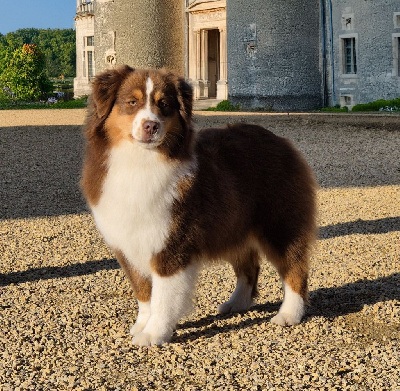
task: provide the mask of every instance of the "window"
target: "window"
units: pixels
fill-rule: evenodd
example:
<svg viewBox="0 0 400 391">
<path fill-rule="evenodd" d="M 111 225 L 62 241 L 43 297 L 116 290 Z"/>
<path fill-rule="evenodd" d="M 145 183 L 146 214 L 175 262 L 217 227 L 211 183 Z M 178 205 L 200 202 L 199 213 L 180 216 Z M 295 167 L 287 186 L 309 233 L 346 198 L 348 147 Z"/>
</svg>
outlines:
<svg viewBox="0 0 400 391">
<path fill-rule="evenodd" d="M 394 24 L 394 28 L 400 28 L 400 12 L 395 12 L 393 18 Z"/>
<path fill-rule="evenodd" d="M 93 78 L 94 74 L 93 57 L 93 51 L 89 51 L 87 52 L 88 56 L 88 77 L 89 79 Z"/>
<path fill-rule="evenodd" d="M 397 76 L 400 76 L 400 37 L 397 37 Z"/>
<path fill-rule="evenodd" d="M 84 49 L 82 56 L 82 61 L 83 77 L 87 77 L 86 64 L 86 52 Z"/>
<path fill-rule="evenodd" d="M 82 59 L 83 65 L 83 76 L 88 78 L 90 80 L 94 75 L 94 36 L 87 36 L 83 38 L 84 42 L 84 47 Z"/>
<path fill-rule="evenodd" d="M 393 73 L 392 71 L 393 76 L 395 76 L 400 77 L 400 33 L 394 33 L 396 34 L 392 34 L 393 50 Z"/>
<path fill-rule="evenodd" d="M 356 37 L 350 37 L 348 38 L 342 38 L 342 51 L 343 61 L 342 74 L 357 74 L 357 67 L 356 44 Z"/>
</svg>

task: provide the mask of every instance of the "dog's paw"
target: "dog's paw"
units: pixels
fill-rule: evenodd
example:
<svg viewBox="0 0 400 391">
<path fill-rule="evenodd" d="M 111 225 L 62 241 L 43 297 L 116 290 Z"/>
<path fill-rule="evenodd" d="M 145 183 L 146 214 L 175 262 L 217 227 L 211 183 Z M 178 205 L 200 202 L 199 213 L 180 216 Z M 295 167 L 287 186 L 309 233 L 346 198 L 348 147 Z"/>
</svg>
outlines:
<svg viewBox="0 0 400 391">
<path fill-rule="evenodd" d="M 138 322 L 138 320 L 135 324 L 134 323 L 130 329 L 130 334 L 133 336 L 135 336 L 141 333 L 145 327 L 146 326 L 146 322 Z"/>
<path fill-rule="evenodd" d="M 149 333 L 143 332 L 141 332 L 133 338 L 133 344 L 137 346 L 144 346 L 161 345 L 170 341 L 171 337 L 170 335 L 154 335 Z"/>
<path fill-rule="evenodd" d="M 254 301 L 250 300 L 230 300 L 218 306 L 217 310 L 219 314 L 224 314 L 240 312 L 246 311 L 250 308 Z"/>
<path fill-rule="evenodd" d="M 276 324 L 282 326 L 290 326 L 295 325 L 300 323 L 301 321 L 302 316 L 285 313 L 278 312 L 278 314 L 271 319 L 271 323 Z"/>
<path fill-rule="evenodd" d="M 151 314 L 150 303 L 151 302 L 144 302 L 138 301 L 139 309 L 138 315 L 136 321 L 133 325 L 130 330 L 130 335 L 135 336 L 142 332 L 147 324 Z"/>
<path fill-rule="evenodd" d="M 228 301 L 218 306 L 217 310 L 219 314 L 226 314 L 236 312 L 234 307 L 234 303 Z"/>
</svg>

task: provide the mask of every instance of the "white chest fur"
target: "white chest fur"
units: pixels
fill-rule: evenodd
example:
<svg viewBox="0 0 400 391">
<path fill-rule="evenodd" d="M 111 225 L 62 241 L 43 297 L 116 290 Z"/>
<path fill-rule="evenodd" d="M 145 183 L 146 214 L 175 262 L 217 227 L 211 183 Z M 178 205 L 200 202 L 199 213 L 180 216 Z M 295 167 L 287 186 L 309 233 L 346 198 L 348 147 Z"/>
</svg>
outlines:
<svg viewBox="0 0 400 391">
<path fill-rule="evenodd" d="M 146 149 L 134 143 L 126 141 L 113 148 L 110 153 L 108 163 L 108 172 L 103 184 L 101 197 L 97 205 L 91 207 L 97 226 L 109 246 L 122 251 L 130 263 L 140 272 L 146 276 L 150 275 L 150 261 L 152 256 L 163 249 L 168 235 L 171 223 L 171 208 L 174 200 L 177 196 L 177 185 L 184 176 L 192 175 L 195 165 L 191 163 L 172 163 L 162 159 L 156 151 Z"/>
</svg>

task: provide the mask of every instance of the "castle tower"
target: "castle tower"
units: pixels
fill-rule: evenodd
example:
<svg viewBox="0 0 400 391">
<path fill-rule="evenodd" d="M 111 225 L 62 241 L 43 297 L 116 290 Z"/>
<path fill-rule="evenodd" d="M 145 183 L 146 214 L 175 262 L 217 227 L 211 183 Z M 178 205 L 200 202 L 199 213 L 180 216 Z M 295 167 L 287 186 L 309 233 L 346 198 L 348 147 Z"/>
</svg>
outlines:
<svg viewBox="0 0 400 391">
<path fill-rule="evenodd" d="M 116 1 L 108 0 L 95 0 L 95 24 L 94 33 L 96 45 L 95 67 L 97 72 L 119 65 L 126 64 L 138 68 L 156 68 L 165 67 L 182 75 L 185 75 L 185 65 L 184 2 L 180 0 L 120 0 Z"/>
<path fill-rule="evenodd" d="M 74 80 L 74 95 L 77 97 L 91 94 L 90 79 L 95 75 L 94 60 L 94 10 L 93 3 L 89 0 L 77 0 L 77 9 L 75 18 L 76 40 L 76 76 Z"/>
<path fill-rule="evenodd" d="M 322 76 L 320 69 L 320 2 L 316 0 L 228 0 L 227 5 L 228 71 L 229 99 L 234 104 L 239 104 L 246 108 L 270 107 L 275 110 L 285 110 L 289 108 L 293 110 L 312 109 L 322 106 L 322 96 L 321 92 Z"/>
</svg>

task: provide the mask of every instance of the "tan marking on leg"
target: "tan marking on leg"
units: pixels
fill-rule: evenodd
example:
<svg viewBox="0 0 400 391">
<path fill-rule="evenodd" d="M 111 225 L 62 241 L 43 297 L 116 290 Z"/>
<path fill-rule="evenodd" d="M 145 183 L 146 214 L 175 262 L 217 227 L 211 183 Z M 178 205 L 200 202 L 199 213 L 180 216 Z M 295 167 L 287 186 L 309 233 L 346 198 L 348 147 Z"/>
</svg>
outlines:
<svg viewBox="0 0 400 391">
<path fill-rule="evenodd" d="M 259 255 L 257 251 L 252 249 L 248 249 L 239 253 L 233 258 L 229 260 L 233 267 L 236 277 L 245 276 L 247 280 L 248 284 L 252 286 L 252 298 L 256 298 L 258 294 L 257 285 L 260 267 L 259 264 Z"/>
<path fill-rule="evenodd" d="M 152 285 L 150 278 L 143 277 L 136 269 L 131 266 L 126 258 L 122 252 L 118 250 L 115 251 L 117 259 L 129 280 L 131 286 L 133 290 L 135 295 L 139 301 L 145 302 L 149 301 L 151 297 Z"/>
<path fill-rule="evenodd" d="M 259 255 L 257 251 L 247 247 L 238 250 L 227 255 L 226 256 L 227 260 L 231 263 L 234 269 L 237 279 L 236 287 L 229 300 L 218 307 L 218 312 L 223 314 L 231 312 L 246 311 L 253 303 L 253 299 L 257 294 L 257 284 L 259 272 Z"/>
<path fill-rule="evenodd" d="M 303 239 L 301 238 L 288 247 L 284 255 L 279 254 L 270 246 L 262 246 L 265 252 L 269 261 L 275 266 L 282 280 L 290 286 L 293 292 L 297 293 L 308 303 L 308 280 L 309 260 L 310 240 L 307 238 Z"/>
<path fill-rule="evenodd" d="M 279 254 L 268 245 L 266 249 L 267 256 L 277 269 L 281 278 L 283 284 L 284 296 L 282 304 L 277 314 L 271 320 L 271 322 L 282 326 L 299 324 L 304 314 L 304 304 L 308 302 L 308 266 L 310 242 L 307 237 L 298 239 L 288 246 L 284 254 Z"/>
</svg>

